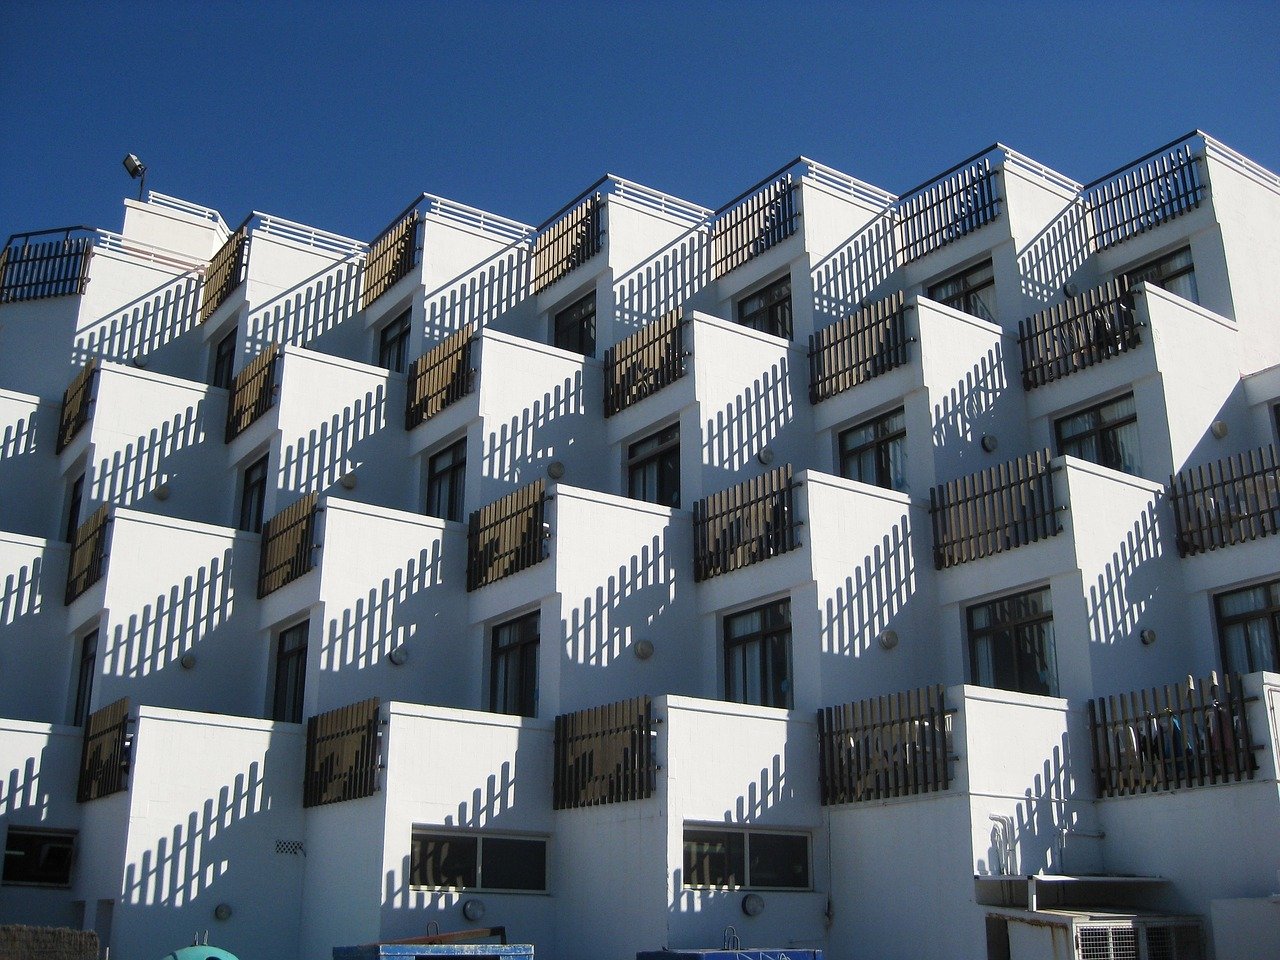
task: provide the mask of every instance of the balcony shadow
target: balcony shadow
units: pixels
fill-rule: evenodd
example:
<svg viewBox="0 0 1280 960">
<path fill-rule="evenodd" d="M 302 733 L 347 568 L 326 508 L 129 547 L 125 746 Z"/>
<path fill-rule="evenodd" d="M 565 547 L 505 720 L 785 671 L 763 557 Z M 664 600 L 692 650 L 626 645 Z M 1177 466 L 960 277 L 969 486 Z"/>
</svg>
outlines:
<svg viewBox="0 0 1280 960">
<path fill-rule="evenodd" d="M 616 279 L 613 288 L 618 340 L 670 313 L 681 309 L 685 302 L 709 283 L 709 235 L 704 226 L 696 226 L 644 259 L 639 265 Z"/>
<path fill-rule="evenodd" d="M 29 416 L 21 417 L 16 421 L 6 425 L 0 440 L 0 461 L 8 464 L 19 457 L 35 455 L 38 448 L 38 437 L 36 427 L 36 415 L 34 411 Z"/>
<path fill-rule="evenodd" d="M 343 351 L 335 344 L 330 350 L 326 338 L 334 335 L 355 313 L 358 307 L 362 272 L 360 263 L 344 259 L 327 267 L 250 311 L 246 332 L 246 348 L 250 356 L 256 356 L 271 343 L 300 346 L 340 355 Z"/>
<path fill-rule="evenodd" d="M 25 821 L 47 823 L 52 805 L 52 789 L 71 789 L 71 784 L 51 784 L 44 772 L 48 762 L 49 748 L 47 744 L 41 746 L 38 755 L 26 758 L 21 767 L 12 768 L 6 778 L 0 782 L 0 812 L 7 816 L 22 813 Z"/>
<path fill-rule="evenodd" d="M 387 401 L 385 384 L 379 384 L 376 389 L 351 403 L 309 432 L 305 440 L 298 438 L 283 449 L 278 479 L 281 489 L 300 494 L 331 491 L 343 475 L 354 470 L 380 452 L 370 441 L 387 428 Z"/>
<path fill-rule="evenodd" d="M 77 335 L 73 357 L 78 366 L 93 358 L 125 362 L 141 357 L 161 359 L 160 350 L 197 327 L 201 282 L 197 274 L 190 271 L 142 295 L 124 306 L 115 308 L 95 323 L 81 330 Z M 179 375 L 191 373 L 174 369 L 172 373 Z"/>
<path fill-rule="evenodd" d="M 893 207 L 889 207 L 842 243 L 823 260 L 814 265 L 810 273 L 814 291 L 813 310 L 813 325 L 815 330 L 841 319 L 856 311 L 863 302 L 871 298 L 893 276 L 897 256 L 893 218 Z"/>
<path fill-rule="evenodd" d="M 44 602 L 44 592 L 41 580 L 44 563 L 42 557 L 33 557 L 29 565 L 21 566 L 16 572 L 8 574 L 5 578 L 3 588 L 0 592 L 0 628 L 13 626 L 23 618 L 37 615 L 42 611 Z"/>
<path fill-rule="evenodd" d="M 528 297 L 529 274 L 528 247 L 524 241 L 518 241 L 500 250 L 476 266 L 427 293 L 425 300 L 425 343 L 436 343 L 472 323 L 481 328 L 491 325 L 494 321 Z"/>
<path fill-rule="evenodd" d="M 571 448 L 579 442 L 587 415 L 587 404 L 582 371 L 575 371 L 571 376 L 528 406 L 520 413 L 487 434 L 482 455 L 482 469 L 484 478 L 517 486 L 531 482 L 544 474 L 546 465 L 553 460 L 571 461 Z"/>
<path fill-rule="evenodd" d="M 989 465 L 991 457 L 984 452 L 978 442 L 984 434 L 998 435 L 998 425 L 1009 421 L 1003 411 L 1012 400 L 1002 347 L 997 343 L 933 406 L 932 441 L 935 452 L 935 461 L 940 467 L 935 483 L 955 478 Z"/>
<path fill-rule="evenodd" d="M 1046 306 L 1062 297 L 1064 285 L 1075 278 L 1087 259 L 1089 251 L 1089 226 L 1088 211 L 1083 201 L 1078 199 L 1072 202 L 1017 253 L 1018 269 L 1023 296 Z"/>
<path fill-rule="evenodd" d="M 776 439 L 795 416 L 795 400 L 791 391 L 789 359 L 783 356 L 705 423 L 701 461 L 708 470 L 720 470 L 729 479 L 749 465 L 765 446 Z"/>
<path fill-rule="evenodd" d="M 916 562 L 908 527 L 908 517 L 904 516 L 864 557 L 862 561 L 825 602 L 820 627 L 821 650 L 824 654 L 858 658 L 866 655 L 879 636 L 903 614 L 916 591 Z"/>
<path fill-rule="evenodd" d="M 161 484 L 180 479 L 203 483 L 206 478 L 201 446 L 209 439 L 207 401 L 202 399 L 160 426 L 137 438 L 99 461 L 92 478 L 90 499 L 125 506 L 135 505 Z"/>
</svg>

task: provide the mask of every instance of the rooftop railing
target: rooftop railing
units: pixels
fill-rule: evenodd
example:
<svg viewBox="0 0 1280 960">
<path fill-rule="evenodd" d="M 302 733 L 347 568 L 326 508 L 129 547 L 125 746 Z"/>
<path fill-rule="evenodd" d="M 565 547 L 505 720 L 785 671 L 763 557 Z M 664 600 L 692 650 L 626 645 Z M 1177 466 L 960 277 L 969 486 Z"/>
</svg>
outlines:
<svg viewBox="0 0 1280 960">
<path fill-rule="evenodd" d="M 75 530 L 68 566 L 64 603 L 68 605 L 99 581 L 106 569 L 108 531 L 110 521 L 108 504 L 103 504 Z"/>
<path fill-rule="evenodd" d="M 1122 276 L 1019 322 L 1019 343 L 1022 361 L 1023 389 L 1030 390 L 1062 378 L 1130 350 L 1141 342 L 1140 324 L 1136 317 L 1129 278 Z"/>
<path fill-rule="evenodd" d="M 445 339 L 413 362 L 409 369 L 406 402 L 405 427 L 410 430 L 434 416 L 472 391 L 476 372 L 472 364 L 472 354 L 476 333 L 474 325 L 469 325 Z"/>
<path fill-rule="evenodd" d="M 680 379 L 685 375 L 687 352 L 684 347 L 684 335 L 689 323 L 681 318 L 680 311 L 674 311 L 641 329 L 605 351 L 605 392 L 604 415 L 610 417 Z"/>
<path fill-rule="evenodd" d="M 319 546 L 317 540 L 319 507 L 317 493 L 311 493 L 282 510 L 263 524 L 262 530 L 257 595 L 260 599 L 308 573 L 315 566 L 315 553 Z"/>
<path fill-rule="evenodd" d="M 545 523 L 547 497 L 544 481 L 539 480 L 469 514 L 468 530 L 467 590 L 472 591 L 540 563 L 546 558 L 545 542 L 550 535 Z"/>
<path fill-rule="evenodd" d="M 148 203 L 186 213 L 209 221 L 222 230 L 223 235 L 230 233 L 221 215 L 217 210 L 185 200 L 149 190 L 147 197 Z"/>
<path fill-rule="evenodd" d="M 1199 206 L 1207 191 L 1202 172 L 1200 154 L 1204 148 L 1204 134 L 1194 131 L 1084 186 L 1082 195 L 1090 212 L 1094 239 L 1098 249 L 1105 249 L 1184 214 Z"/>
<path fill-rule="evenodd" d="M 795 168 L 798 159 L 744 192 L 713 214 L 711 240 L 711 278 L 716 279 L 747 263 L 794 234 L 798 227 L 800 215 L 796 198 L 797 185 Z"/>
<path fill-rule="evenodd" d="M 569 809 L 650 798 L 655 788 L 657 765 L 655 752 L 656 724 L 651 699 L 646 696 L 557 716 L 555 720 L 553 787 L 553 809 Z"/>
<path fill-rule="evenodd" d="M 82 803 L 127 790 L 131 758 L 132 738 L 129 731 L 131 721 L 129 698 L 123 698 L 90 714 L 84 726 L 76 796 L 76 801 Z"/>
<path fill-rule="evenodd" d="M 809 337 L 810 402 L 815 404 L 835 396 L 857 385 L 905 364 L 909 358 L 908 344 L 913 341 L 906 333 L 904 293 L 899 292 L 863 308 L 853 315 L 819 330 Z"/>
<path fill-rule="evenodd" d="M 1056 535 L 1062 531 L 1054 492 L 1050 454 L 1047 449 L 935 487 L 930 492 L 935 567 L 940 569 L 1003 552 Z"/>
<path fill-rule="evenodd" d="M 378 772 L 382 765 L 380 748 L 382 723 L 379 698 L 372 698 L 310 717 L 307 722 L 303 806 L 307 808 L 372 796 L 378 789 Z"/>
<path fill-rule="evenodd" d="M 992 164 L 1002 156 L 1003 148 L 995 145 L 949 169 L 937 177 L 902 195 L 896 203 L 900 252 L 903 262 L 912 262 L 994 221 L 1000 216 L 1002 199 L 996 181 L 997 167 Z"/>
<path fill-rule="evenodd" d="M 56 452 L 60 454 L 74 439 L 91 418 L 99 363 L 98 359 L 90 359 L 76 375 L 63 395 L 56 447 Z"/>
<path fill-rule="evenodd" d="M 1270 445 L 1183 471 L 1170 477 L 1169 493 L 1176 524 L 1179 556 L 1185 557 L 1255 540 L 1280 532 L 1280 468 L 1275 447 Z"/>
<path fill-rule="evenodd" d="M 271 343 L 234 377 L 230 391 L 224 439 L 228 444 L 274 406 L 276 391 L 277 369 L 280 352 L 279 344 Z"/>
<path fill-rule="evenodd" d="M 11 235 L 0 253 L 0 304 L 82 294 L 88 281 L 89 265 L 98 232 L 93 227 L 73 226 Z"/>
<path fill-rule="evenodd" d="M 794 508 L 794 492 L 797 485 L 793 478 L 792 467 L 788 464 L 698 501 L 693 508 L 694 540 L 694 576 L 698 582 L 783 554 L 799 546 L 796 530 L 799 525 Z"/>
</svg>

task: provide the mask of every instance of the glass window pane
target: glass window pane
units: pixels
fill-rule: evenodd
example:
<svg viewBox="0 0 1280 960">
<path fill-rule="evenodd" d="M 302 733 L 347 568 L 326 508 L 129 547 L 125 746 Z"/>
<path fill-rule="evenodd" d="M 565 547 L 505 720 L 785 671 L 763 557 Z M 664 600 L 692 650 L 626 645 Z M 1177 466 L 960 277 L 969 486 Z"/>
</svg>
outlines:
<svg viewBox="0 0 1280 960">
<path fill-rule="evenodd" d="M 749 853 L 749 865 L 748 882 L 751 887 L 766 888 L 789 888 L 806 889 L 810 886 L 809 873 L 809 838 L 805 835 L 750 833 L 747 837 Z"/>
<path fill-rule="evenodd" d="M 744 835 L 739 832 L 686 830 L 684 832 L 684 885 L 726 888 L 741 887 L 745 882 Z"/>
<path fill-rule="evenodd" d="M 411 856 L 411 883 L 417 886 L 466 888 L 477 887 L 477 838 L 472 836 L 438 835 L 418 835 L 413 838 Z"/>
<path fill-rule="evenodd" d="M 546 890 L 546 844 L 545 840 L 489 837 L 481 837 L 481 856 L 480 881 L 484 889 L 503 890 Z"/>
</svg>

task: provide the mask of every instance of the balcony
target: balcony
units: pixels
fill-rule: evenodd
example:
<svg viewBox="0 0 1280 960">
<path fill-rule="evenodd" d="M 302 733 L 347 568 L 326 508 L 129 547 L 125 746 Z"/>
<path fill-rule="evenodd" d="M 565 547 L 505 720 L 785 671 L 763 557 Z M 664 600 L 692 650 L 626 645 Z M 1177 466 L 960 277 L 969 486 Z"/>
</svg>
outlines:
<svg viewBox="0 0 1280 960">
<path fill-rule="evenodd" d="M 75 377 L 63 395 L 56 447 L 56 452 L 60 454 L 74 439 L 91 418 L 96 380 L 99 366 L 98 360 L 94 359 L 89 361 Z"/>
<path fill-rule="evenodd" d="M 794 234 L 797 229 L 800 217 L 796 196 L 798 185 L 793 177 L 793 169 L 803 161 L 798 159 L 748 189 L 715 212 L 712 221 L 710 276 L 714 280 L 743 265 Z"/>
<path fill-rule="evenodd" d="M 544 481 L 539 480 L 471 513 L 468 528 L 467 590 L 472 591 L 533 566 L 546 559 L 544 523 L 547 496 Z"/>
<path fill-rule="evenodd" d="M 129 732 L 131 722 L 129 698 L 122 698 L 92 713 L 85 722 L 76 797 L 79 804 L 127 790 L 132 750 L 132 738 Z"/>
<path fill-rule="evenodd" d="M 226 301 L 234 290 L 245 280 L 248 270 L 248 229 L 252 215 L 238 227 L 213 256 L 206 271 L 202 287 L 199 319 L 202 324 Z"/>
<path fill-rule="evenodd" d="M 110 521 L 108 504 L 103 504 L 76 530 L 68 565 L 64 603 L 68 605 L 98 582 L 105 571 L 107 555 L 107 534 Z"/>
<path fill-rule="evenodd" d="M 909 357 L 907 345 L 912 340 L 906 335 L 905 316 L 906 305 L 903 292 L 898 293 L 865 307 L 852 316 L 820 330 L 809 338 L 810 402 L 816 404 L 908 362 Z"/>
<path fill-rule="evenodd" d="M 472 350 L 476 335 L 474 324 L 467 327 L 448 337 L 414 362 L 409 369 L 405 417 L 405 429 L 410 430 L 429 419 L 473 391 L 476 371 L 472 364 Z"/>
<path fill-rule="evenodd" d="M 409 274 L 420 261 L 422 249 L 422 216 L 416 199 L 411 206 L 370 242 L 368 255 L 365 261 L 360 307 L 365 310 L 384 293 Z"/>
<path fill-rule="evenodd" d="M 1002 200 L 995 182 L 997 171 L 992 162 L 1004 153 L 1004 148 L 997 145 L 956 165 L 930 181 L 902 195 L 897 202 L 898 249 L 902 263 L 909 263 L 995 221 L 1000 216 Z"/>
<path fill-rule="evenodd" d="M 225 436 L 225 442 L 229 443 L 269 410 L 275 403 L 278 363 L 280 352 L 278 344 L 272 343 L 257 357 L 242 369 L 233 382 L 228 403 Z"/>
<path fill-rule="evenodd" d="M 1198 207 L 1207 193 L 1201 157 L 1204 147 L 1204 135 L 1196 131 L 1084 186 L 1082 196 L 1089 213 L 1093 241 L 1099 250 L 1106 249 L 1182 215 Z"/>
<path fill-rule="evenodd" d="M 262 530 L 257 595 L 259 600 L 309 572 L 315 564 L 314 554 L 319 545 L 317 540 L 318 494 L 312 493 L 282 510 L 263 524 Z"/>
<path fill-rule="evenodd" d="M 555 720 L 553 791 L 553 808 L 559 810 L 644 799 L 653 795 L 657 771 L 655 741 L 657 736 L 652 701 L 647 696 L 557 716 Z"/>
<path fill-rule="evenodd" d="M 686 374 L 688 351 L 684 348 L 685 332 L 690 322 L 681 318 L 679 311 L 673 311 L 605 351 L 605 383 L 604 416 L 610 417 L 682 378 Z"/>
<path fill-rule="evenodd" d="M 700 582 L 793 550 L 798 546 L 794 505 L 795 483 L 790 465 L 785 465 L 698 501 L 693 508 L 695 581 Z"/>
<path fill-rule="evenodd" d="M 1060 379 L 1132 349 L 1141 342 L 1140 323 L 1135 316 L 1134 301 L 1128 278 L 1122 276 L 1019 322 L 1019 344 L 1021 353 L 1023 387 L 1028 391 Z"/>
<path fill-rule="evenodd" d="M 1205 465 L 1185 470 L 1170 478 L 1169 493 L 1177 528 L 1177 543 L 1180 556 L 1187 557 L 1259 539 L 1280 531 L 1280 467 L 1274 446 L 1267 446 Z"/>
<path fill-rule="evenodd" d="M 537 294 L 585 263 L 601 251 L 604 232 L 603 223 L 603 192 L 600 188 L 609 183 L 612 178 L 606 176 L 594 184 L 540 226 L 534 239 L 532 253 L 531 292 Z"/>
<path fill-rule="evenodd" d="M 310 717 L 307 722 L 303 807 L 308 808 L 372 796 L 378 789 L 378 772 L 381 768 L 381 721 L 380 699 L 372 698 Z"/>
<path fill-rule="evenodd" d="M 0 253 L 0 304 L 82 294 L 89 279 L 89 265 L 98 233 L 93 227 L 76 226 L 12 235 Z"/>
</svg>

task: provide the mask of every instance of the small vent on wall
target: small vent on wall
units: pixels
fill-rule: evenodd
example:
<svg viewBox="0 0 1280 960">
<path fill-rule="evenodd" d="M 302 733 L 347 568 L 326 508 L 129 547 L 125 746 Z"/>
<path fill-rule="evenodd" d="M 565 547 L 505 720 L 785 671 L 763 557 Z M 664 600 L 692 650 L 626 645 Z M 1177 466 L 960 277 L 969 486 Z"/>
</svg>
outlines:
<svg viewBox="0 0 1280 960">
<path fill-rule="evenodd" d="M 305 856 L 304 842 L 300 840 L 285 840 L 277 839 L 275 842 L 275 851 L 277 854 L 294 855 L 300 855 Z"/>
</svg>

